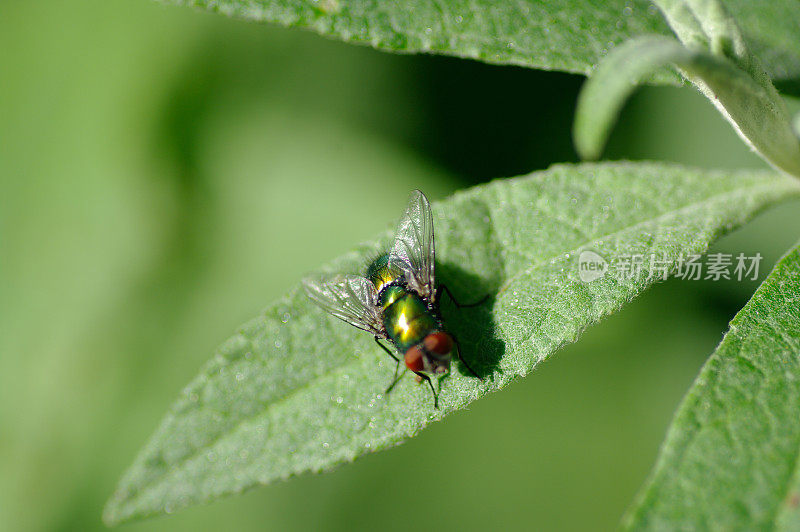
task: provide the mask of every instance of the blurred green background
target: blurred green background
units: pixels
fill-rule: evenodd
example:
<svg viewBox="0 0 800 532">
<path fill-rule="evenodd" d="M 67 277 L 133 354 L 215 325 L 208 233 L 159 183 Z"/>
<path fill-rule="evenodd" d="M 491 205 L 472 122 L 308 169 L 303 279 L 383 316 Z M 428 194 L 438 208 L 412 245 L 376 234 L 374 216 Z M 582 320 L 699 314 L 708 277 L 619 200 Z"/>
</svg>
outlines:
<svg viewBox="0 0 800 532">
<path fill-rule="evenodd" d="M 100 530 L 104 500 L 173 399 L 224 338 L 313 268 L 376 234 L 395 220 L 411 188 L 421 187 L 435 200 L 475 183 L 576 159 L 568 132 L 581 77 L 436 57 L 389 55 L 324 39 L 308 33 L 261 26 L 143 0 L 3 1 L 0 5 L 0 530 Z M 430 428 L 398 448 L 366 457 L 327 476 L 308 475 L 175 515 L 126 526 L 126 530 L 400 530 L 410 528 L 588 530 L 612 529 L 649 471 L 674 409 L 733 316 L 754 290 L 755 282 L 668 282 L 657 287 L 539 367 L 533 375 Z M 690 89 L 650 88 L 641 90 L 627 108 L 607 154 L 610 158 L 665 159 L 706 167 L 763 167 L 705 100 Z M 797 202 L 776 207 L 716 246 L 718 250 L 764 254 L 761 277 L 798 237 L 800 210 Z"/>
</svg>

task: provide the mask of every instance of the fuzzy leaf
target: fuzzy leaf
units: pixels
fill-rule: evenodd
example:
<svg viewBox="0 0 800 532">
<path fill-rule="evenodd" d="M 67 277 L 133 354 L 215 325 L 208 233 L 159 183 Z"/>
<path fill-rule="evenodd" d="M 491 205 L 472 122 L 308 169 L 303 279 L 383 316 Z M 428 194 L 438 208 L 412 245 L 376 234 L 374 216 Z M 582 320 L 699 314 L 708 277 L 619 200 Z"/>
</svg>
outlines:
<svg viewBox="0 0 800 532">
<path fill-rule="evenodd" d="M 394 374 L 394 362 L 374 344 L 372 337 L 317 309 L 297 287 L 239 330 L 182 393 L 121 482 L 106 508 L 105 521 L 110 524 L 170 511 L 308 471 L 323 471 L 367 453 L 398 444 L 429 424 L 524 375 L 585 328 L 618 309 L 650 284 L 648 264 L 628 278 L 606 276 L 588 283 L 579 280 L 577 258 L 586 249 L 610 259 L 624 255 L 656 253 L 670 264 L 682 253 L 702 253 L 715 237 L 737 226 L 771 202 L 800 194 L 800 183 L 772 172 L 712 172 L 654 163 L 560 165 L 524 177 L 501 180 L 467 190 L 434 205 L 437 246 L 437 281 L 444 283 L 464 302 L 489 294 L 490 301 L 476 308 L 457 310 L 445 301 L 441 305 L 447 327 L 460 339 L 465 357 L 485 380 L 473 378 L 459 362 L 440 384 L 440 410 L 435 410 L 429 390 L 406 375 L 388 397 L 383 392 Z M 390 242 L 387 232 L 377 242 L 333 261 L 322 273 L 362 273 L 367 259 Z"/>
<path fill-rule="evenodd" d="M 800 295 L 800 249 L 799 245 L 782 259 L 743 309 L 731 322 L 730 329 L 717 349 L 707 362 L 676 414 L 652 476 L 625 521 L 625 527 L 638 530 L 701 530 L 797 530 L 800 526 Z"/>
<path fill-rule="evenodd" d="M 488 62 L 588 74 L 610 48 L 634 36 L 649 33 L 671 34 L 659 12 L 647 0 L 611 0 L 604 2 L 589 0 L 519 0 L 507 3 L 488 0 L 162 0 L 171 3 L 201 7 L 232 16 L 308 29 L 349 42 L 370 45 L 381 50 L 411 53 L 428 52 L 482 60 Z M 764 61 L 772 77 L 783 82 L 787 89 L 797 91 L 800 78 L 800 53 L 796 45 L 798 34 L 798 18 L 796 6 L 789 0 L 754 2 L 750 0 L 729 0 L 726 4 L 744 29 L 745 36 Z M 660 81 L 676 81 L 675 77 L 661 76 Z"/>
<path fill-rule="evenodd" d="M 581 156 L 588 159 L 598 158 L 622 106 L 638 82 L 657 69 L 670 64 L 677 66 L 717 107 L 733 126 L 737 133 L 767 161 L 775 167 L 800 178 L 800 141 L 794 131 L 791 118 L 782 100 L 766 78 L 755 79 L 732 61 L 699 49 L 690 49 L 669 38 L 651 36 L 634 39 L 619 47 L 603 61 L 594 74 L 586 83 L 580 94 L 573 131 L 576 147 Z"/>
</svg>

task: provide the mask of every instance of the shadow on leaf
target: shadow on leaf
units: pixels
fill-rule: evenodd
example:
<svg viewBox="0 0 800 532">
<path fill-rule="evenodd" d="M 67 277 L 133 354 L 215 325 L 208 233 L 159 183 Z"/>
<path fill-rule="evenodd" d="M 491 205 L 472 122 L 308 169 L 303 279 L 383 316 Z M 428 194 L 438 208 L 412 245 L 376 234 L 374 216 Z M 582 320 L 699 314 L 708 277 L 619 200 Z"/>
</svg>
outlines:
<svg viewBox="0 0 800 532">
<path fill-rule="evenodd" d="M 454 264 L 436 264 L 437 281 L 449 288 L 461 308 L 444 293 L 441 297 L 439 303 L 446 329 L 456 338 L 460 346 L 462 357 L 478 376 L 485 379 L 496 371 L 505 352 L 505 343 L 497 337 L 493 314 L 495 295 L 498 288 L 495 283 L 467 271 Z M 455 363 L 461 375 L 472 376 L 462 360 Z"/>
</svg>

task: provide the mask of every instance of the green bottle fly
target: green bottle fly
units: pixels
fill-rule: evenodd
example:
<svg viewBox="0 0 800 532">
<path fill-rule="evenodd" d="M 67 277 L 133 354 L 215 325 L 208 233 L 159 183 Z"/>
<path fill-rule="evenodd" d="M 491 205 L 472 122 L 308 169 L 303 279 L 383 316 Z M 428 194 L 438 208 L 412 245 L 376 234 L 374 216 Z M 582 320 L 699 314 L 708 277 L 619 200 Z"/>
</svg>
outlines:
<svg viewBox="0 0 800 532">
<path fill-rule="evenodd" d="M 330 281 L 305 281 L 304 285 L 308 296 L 331 314 L 374 335 L 376 341 L 400 366 L 400 359 L 378 340 L 382 339 L 391 343 L 403 358 L 406 366 L 417 375 L 418 379 L 427 381 L 434 395 L 435 404 L 438 408 L 438 398 L 428 374 L 439 375 L 449 372 L 453 348 L 459 348 L 453 337 L 445 331 L 439 312 L 438 295 L 434 275 L 435 250 L 432 212 L 427 198 L 419 191 L 413 191 L 406 210 L 398 225 L 393 246 L 389 252 L 380 256 L 369 264 L 365 277 L 357 275 L 343 276 Z M 397 372 L 394 380 L 387 390 L 391 389 L 397 381 Z"/>
</svg>

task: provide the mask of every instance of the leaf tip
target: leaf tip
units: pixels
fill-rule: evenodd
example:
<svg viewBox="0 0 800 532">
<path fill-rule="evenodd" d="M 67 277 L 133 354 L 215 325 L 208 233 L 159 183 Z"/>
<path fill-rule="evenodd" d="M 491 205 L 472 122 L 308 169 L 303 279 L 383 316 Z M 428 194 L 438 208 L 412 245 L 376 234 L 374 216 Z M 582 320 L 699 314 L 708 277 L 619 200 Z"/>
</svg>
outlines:
<svg viewBox="0 0 800 532">
<path fill-rule="evenodd" d="M 579 103 L 574 122 L 572 134 L 574 147 L 581 160 L 588 161 L 595 161 L 599 159 L 603 151 L 607 141 L 608 135 L 594 131 L 586 125 L 586 120 L 585 115 Z"/>
<path fill-rule="evenodd" d="M 102 521 L 105 526 L 109 528 L 113 528 L 141 516 L 136 510 L 132 510 L 130 505 L 133 498 L 133 494 L 124 484 L 124 479 L 117 487 L 107 501 L 103 509 L 102 516 Z"/>
<path fill-rule="evenodd" d="M 103 509 L 102 516 L 102 521 L 105 526 L 109 528 L 115 527 L 120 524 L 121 520 L 119 519 L 118 506 L 116 503 L 116 497 L 112 496 L 107 502 Z"/>
</svg>

